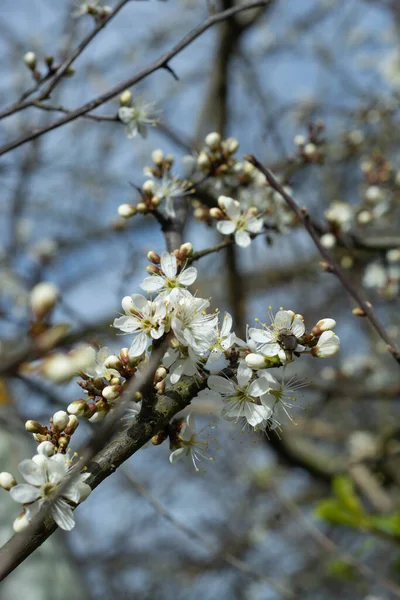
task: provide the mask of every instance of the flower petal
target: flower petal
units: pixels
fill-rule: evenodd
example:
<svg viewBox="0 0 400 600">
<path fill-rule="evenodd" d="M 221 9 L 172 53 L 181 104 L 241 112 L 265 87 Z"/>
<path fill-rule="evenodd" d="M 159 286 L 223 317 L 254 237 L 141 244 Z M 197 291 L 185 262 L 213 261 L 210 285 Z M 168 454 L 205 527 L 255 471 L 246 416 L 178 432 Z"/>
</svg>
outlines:
<svg viewBox="0 0 400 600">
<path fill-rule="evenodd" d="M 175 278 L 177 271 L 177 260 L 175 255 L 167 252 L 163 252 L 161 256 L 161 267 L 166 276 L 171 279 Z"/>
<path fill-rule="evenodd" d="M 185 453 L 185 449 L 183 448 L 177 448 L 179 449 L 175 450 L 170 454 L 169 459 L 170 463 L 173 464 L 174 464 L 179 460 L 184 457 Z"/>
<path fill-rule="evenodd" d="M 147 348 L 148 344 L 148 338 L 146 334 L 144 333 L 139 333 L 133 341 L 129 350 L 129 351 L 128 355 L 134 357 L 139 356 L 145 352 Z"/>
<path fill-rule="evenodd" d="M 276 313 L 274 320 L 274 325 L 279 329 L 290 329 L 290 328 L 292 321 L 292 314 L 287 311 L 281 310 Z"/>
<path fill-rule="evenodd" d="M 23 504 L 33 502 L 40 497 L 40 490 L 37 488 L 29 484 L 20 484 L 11 488 L 9 493 L 13 500 Z"/>
<path fill-rule="evenodd" d="M 229 235 L 233 233 L 236 229 L 236 225 L 233 221 L 225 220 L 221 220 L 223 221 L 218 221 L 216 227 L 218 231 L 224 235 Z"/>
<path fill-rule="evenodd" d="M 184 270 L 178 275 L 177 280 L 179 284 L 187 286 L 193 284 L 197 277 L 197 269 L 194 267 L 188 267 L 190 268 Z"/>
<path fill-rule="evenodd" d="M 142 289 L 148 292 L 152 292 L 160 290 L 164 287 L 165 283 L 165 279 L 163 277 L 156 275 L 145 278 L 140 285 L 141 289 Z"/>
<path fill-rule="evenodd" d="M 213 375 L 208 377 L 207 384 L 210 389 L 218 393 L 225 395 L 234 395 L 236 388 L 233 382 L 223 377 L 217 375 Z"/>
<path fill-rule="evenodd" d="M 236 231 L 235 236 L 235 241 L 237 245 L 244 248 L 244 247 L 248 247 L 251 243 L 251 239 L 249 235 L 246 231 Z"/>
<path fill-rule="evenodd" d="M 60 528 L 68 531 L 74 528 L 75 522 L 72 509 L 63 499 L 59 498 L 52 503 L 51 509 L 51 513 L 55 521 Z"/>
<path fill-rule="evenodd" d="M 263 225 L 263 221 L 262 219 L 258 219 L 253 216 L 253 217 L 248 218 L 246 222 L 246 230 L 252 233 L 258 233 L 261 229 Z"/>
<path fill-rule="evenodd" d="M 28 483 L 32 485 L 37 485 L 39 486 L 45 483 L 47 470 L 45 467 L 45 464 L 47 467 L 47 461 L 42 464 L 38 464 L 34 461 L 30 459 L 26 459 L 19 463 L 18 468 L 21 474 Z"/>
<path fill-rule="evenodd" d="M 304 334 L 305 330 L 305 326 L 302 320 L 298 318 L 295 318 L 291 326 L 291 330 L 296 337 L 298 338 L 302 336 Z"/>
</svg>

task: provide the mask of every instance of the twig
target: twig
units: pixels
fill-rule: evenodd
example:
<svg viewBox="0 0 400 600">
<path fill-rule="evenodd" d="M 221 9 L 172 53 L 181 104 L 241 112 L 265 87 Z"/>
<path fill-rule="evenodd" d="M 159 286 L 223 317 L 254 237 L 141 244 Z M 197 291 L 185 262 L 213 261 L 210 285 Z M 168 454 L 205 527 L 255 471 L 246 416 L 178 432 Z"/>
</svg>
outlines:
<svg viewBox="0 0 400 600">
<path fill-rule="evenodd" d="M 82 116 L 107 102 L 126 89 L 135 85 L 151 74 L 160 69 L 164 69 L 171 59 L 178 54 L 213 25 L 225 20 L 242 11 L 247 10 L 261 6 L 266 6 L 271 0 L 258 0 L 244 5 L 237 6 L 226 11 L 223 11 L 211 16 L 199 26 L 195 28 L 189 33 L 169 51 L 164 54 L 146 68 L 130 78 L 118 84 L 99 96 L 51 124 L 45 127 L 36 129 L 0 147 L 0 156 L 26 143 L 35 139 L 48 132 L 58 128 Z"/>
<path fill-rule="evenodd" d="M 121 471 L 128 481 L 134 488 L 139 495 L 146 499 L 153 508 L 158 513 L 175 527 L 190 538 L 195 540 L 209 551 L 214 552 L 217 550 L 214 544 L 209 542 L 204 536 L 197 531 L 189 527 L 184 523 L 173 516 L 163 505 L 159 503 L 143 485 L 133 477 L 128 468 L 122 466 Z M 247 575 L 254 577 L 263 582 L 287 599 L 295 599 L 294 593 L 281 584 L 270 579 L 240 559 L 228 552 L 222 552 L 217 555 L 226 563 L 237 570 Z"/>
<path fill-rule="evenodd" d="M 323 246 L 311 220 L 309 213 L 305 207 L 300 208 L 291 195 L 287 193 L 283 187 L 276 179 L 270 170 L 266 169 L 253 155 L 249 155 L 244 157 L 260 171 L 264 174 L 270 186 L 281 195 L 299 219 L 304 225 L 317 248 L 325 260 L 324 270 L 333 273 L 356 302 L 382 339 L 387 343 L 388 350 L 396 361 L 400 364 L 400 351 L 387 332 L 384 326 L 380 321 L 374 311 L 371 304 L 363 299 L 351 281 L 336 263 L 328 250 Z"/>
</svg>

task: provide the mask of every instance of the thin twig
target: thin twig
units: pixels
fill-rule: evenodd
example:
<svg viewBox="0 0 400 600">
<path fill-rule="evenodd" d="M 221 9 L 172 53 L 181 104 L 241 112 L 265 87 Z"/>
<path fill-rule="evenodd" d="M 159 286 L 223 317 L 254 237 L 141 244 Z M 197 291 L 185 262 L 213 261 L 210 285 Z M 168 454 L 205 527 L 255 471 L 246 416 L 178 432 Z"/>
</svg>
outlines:
<svg viewBox="0 0 400 600">
<path fill-rule="evenodd" d="M 211 543 L 201 534 L 173 516 L 164 506 L 157 501 L 145 487 L 145 486 L 134 478 L 128 468 L 122 467 L 121 471 L 128 481 L 134 488 L 139 495 L 146 499 L 153 508 L 158 513 L 175 527 L 190 538 L 195 540 L 209 551 L 214 552 L 218 550 L 213 543 Z M 265 583 L 270 587 L 279 593 L 285 598 L 292 599 L 296 597 L 293 592 L 288 589 L 278 582 L 272 580 L 232 554 L 227 552 L 218 553 L 218 558 L 222 559 L 226 564 L 247 575 L 249 575 Z"/>
<path fill-rule="evenodd" d="M 249 155 L 244 157 L 260 171 L 264 174 L 270 186 L 281 195 L 299 219 L 304 225 L 314 243 L 326 262 L 323 266 L 325 271 L 333 273 L 338 279 L 342 285 L 354 299 L 359 307 L 364 312 L 363 316 L 367 317 L 379 335 L 386 342 L 388 350 L 396 361 L 400 364 L 400 350 L 392 340 L 386 330 L 384 326 L 378 318 L 370 302 L 364 300 L 353 284 L 349 277 L 344 273 L 333 258 L 330 253 L 322 244 L 306 208 L 300 208 L 291 195 L 287 193 L 283 187 L 277 180 L 269 169 L 265 168 L 254 156 Z"/>
</svg>

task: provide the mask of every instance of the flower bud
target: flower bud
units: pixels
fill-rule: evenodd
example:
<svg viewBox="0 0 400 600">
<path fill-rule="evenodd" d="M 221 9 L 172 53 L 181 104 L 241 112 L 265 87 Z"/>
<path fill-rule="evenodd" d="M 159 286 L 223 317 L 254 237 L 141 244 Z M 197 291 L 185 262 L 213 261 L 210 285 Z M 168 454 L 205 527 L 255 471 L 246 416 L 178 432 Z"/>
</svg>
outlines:
<svg viewBox="0 0 400 600">
<path fill-rule="evenodd" d="M 200 220 L 207 219 L 210 215 L 210 211 L 208 208 L 204 207 L 196 207 L 193 213 L 194 218 Z"/>
<path fill-rule="evenodd" d="M 79 421 L 76 415 L 70 414 L 68 424 L 65 428 L 65 433 L 69 435 L 72 435 L 75 431 L 79 425 Z"/>
<path fill-rule="evenodd" d="M 230 154 L 233 154 L 237 151 L 239 147 L 239 143 L 237 139 L 236 138 L 231 137 L 227 139 L 223 142 L 223 146 L 226 151 Z"/>
<path fill-rule="evenodd" d="M 106 412 L 103 408 L 102 410 L 98 410 L 87 420 L 92 423 L 97 423 L 103 420 L 107 414 L 107 410 Z"/>
<path fill-rule="evenodd" d="M 123 204 L 121 204 L 118 208 L 118 215 L 124 218 L 129 218 L 135 215 L 136 213 L 136 207 L 127 203 Z"/>
<path fill-rule="evenodd" d="M 106 400 L 111 401 L 117 399 L 120 395 L 122 389 L 120 385 L 115 385 L 113 386 L 107 386 L 103 389 L 102 394 L 102 395 Z"/>
<path fill-rule="evenodd" d="M 121 106 L 125 106 L 130 107 L 132 103 L 133 98 L 132 93 L 128 90 L 126 90 L 120 95 L 119 100 Z"/>
<path fill-rule="evenodd" d="M 366 315 L 365 311 L 361 308 L 359 307 L 355 307 L 357 308 L 352 309 L 352 314 L 356 316 L 365 317 Z"/>
<path fill-rule="evenodd" d="M 158 265 L 160 264 L 161 258 L 155 251 L 149 251 L 147 255 L 147 259 L 151 262 Z"/>
<path fill-rule="evenodd" d="M 52 68 L 54 61 L 54 57 L 51 55 L 46 55 L 44 61 L 47 67 L 50 69 Z"/>
<path fill-rule="evenodd" d="M 127 348 L 122 348 L 120 351 L 120 358 L 123 365 L 124 365 L 128 364 L 129 360 L 129 349 Z"/>
<path fill-rule="evenodd" d="M 163 162 L 164 159 L 164 155 L 162 151 L 163 150 L 157 149 L 153 151 L 151 155 L 153 161 L 157 166 L 161 166 Z"/>
<path fill-rule="evenodd" d="M 312 156 L 316 153 L 317 149 L 317 147 L 315 144 L 311 143 L 307 143 L 304 147 L 304 153 L 307 157 L 311 157 Z"/>
<path fill-rule="evenodd" d="M 0 486 L 7 491 L 8 491 L 13 487 L 16 485 L 16 481 L 12 474 L 11 474 L 7 472 L 1 472 L 0 475 Z"/>
<path fill-rule="evenodd" d="M 75 401 L 68 405 L 67 410 L 70 415 L 73 415 L 77 417 L 83 417 L 88 415 L 89 411 L 88 406 L 85 400 L 81 399 Z"/>
<path fill-rule="evenodd" d="M 41 320 L 53 309 L 57 302 L 59 295 L 58 289 L 54 284 L 46 282 L 41 282 L 32 288 L 30 295 L 30 306 L 33 313 L 37 319 Z"/>
<path fill-rule="evenodd" d="M 323 247 L 327 249 L 330 249 L 336 246 L 336 237 L 331 233 L 326 233 L 321 236 L 320 241 Z"/>
<path fill-rule="evenodd" d="M 219 148 L 221 143 L 221 136 L 216 132 L 212 132 L 207 135 L 205 139 L 205 143 L 211 150 L 215 150 Z"/>
<path fill-rule="evenodd" d="M 209 213 L 211 217 L 218 220 L 222 220 L 224 218 L 224 214 L 221 209 L 217 208 L 218 207 L 214 207 L 212 208 L 211 208 Z"/>
<path fill-rule="evenodd" d="M 306 142 L 306 138 L 302 135 L 296 135 L 294 139 L 294 141 L 295 145 L 301 147 L 301 146 L 305 146 Z"/>
<path fill-rule="evenodd" d="M 180 250 L 181 259 L 184 260 L 193 253 L 193 247 L 191 243 L 189 242 L 188 242 L 181 245 L 179 250 Z"/>
<path fill-rule="evenodd" d="M 69 66 L 68 66 L 66 70 L 63 75 L 63 76 L 68 77 L 72 77 L 76 72 L 76 68 L 71 65 Z"/>
<path fill-rule="evenodd" d="M 151 439 L 151 443 L 156 446 L 161 444 L 166 440 L 168 436 L 168 432 L 165 430 L 161 430 L 161 431 L 154 435 Z"/>
<path fill-rule="evenodd" d="M 29 526 L 30 522 L 26 513 L 23 513 L 16 518 L 13 523 L 13 528 L 16 533 L 22 532 L 24 530 Z"/>
<path fill-rule="evenodd" d="M 166 380 L 164 379 L 155 384 L 155 388 L 157 392 L 157 393 L 162 394 L 165 392 L 166 382 Z"/>
<path fill-rule="evenodd" d="M 44 442 L 42 441 L 47 441 L 47 434 L 42 434 L 34 433 L 33 436 L 34 440 L 39 443 Z"/>
<path fill-rule="evenodd" d="M 53 425 L 55 429 L 59 431 L 63 431 L 68 424 L 69 418 L 68 414 L 65 411 L 61 410 L 54 413 L 54 414 L 52 418 Z"/>
<path fill-rule="evenodd" d="M 37 58 L 36 54 L 32 51 L 28 51 L 24 56 L 23 59 L 25 64 L 30 70 L 34 71 L 36 67 L 37 62 Z"/>
<path fill-rule="evenodd" d="M 70 436 L 68 435 L 62 435 L 64 436 L 60 436 L 58 440 L 58 444 L 61 449 L 65 449 L 68 447 L 70 440 Z"/>
<path fill-rule="evenodd" d="M 146 271 L 151 275 L 159 275 L 160 273 L 160 269 L 154 265 L 150 265 L 146 266 Z"/>
<path fill-rule="evenodd" d="M 198 154 L 197 161 L 197 165 L 200 169 L 204 169 L 205 170 L 209 168 L 211 163 L 209 157 L 206 152 L 202 151 Z"/>
<path fill-rule="evenodd" d="M 52 456 L 55 452 L 56 449 L 54 445 L 49 441 L 43 441 L 38 445 L 37 449 L 37 453 L 48 457 Z"/>
<path fill-rule="evenodd" d="M 144 213 L 148 212 L 148 209 L 145 203 L 141 202 L 140 202 L 136 205 L 136 209 L 138 213 L 140 213 L 144 214 Z"/>
<path fill-rule="evenodd" d="M 119 357 L 115 355 L 109 355 L 104 362 L 104 366 L 107 368 L 114 369 L 118 370 L 122 365 L 121 361 Z"/>
<path fill-rule="evenodd" d="M 319 320 L 312 330 L 312 334 L 315 336 L 319 336 L 322 332 L 332 330 L 336 327 L 336 322 L 335 320 L 330 318 L 326 318 L 326 319 Z"/>
<path fill-rule="evenodd" d="M 75 370 L 73 366 L 73 362 L 68 356 L 61 354 L 54 354 L 45 359 L 41 367 L 42 374 L 55 383 L 63 383 L 72 378 L 75 373 Z"/>
<path fill-rule="evenodd" d="M 265 368 L 267 361 L 263 355 L 254 353 L 250 353 L 245 357 L 245 361 L 248 366 L 253 369 L 256 370 Z"/>
<path fill-rule="evenodd" d="M 25 428 L 27 432 L 32 433 L 37 433 L 46 434 L 48 429 L 37 422 L 33 420 L 27 420 L 25 424 Z"/>
<path fill-rule="evenodd" d="M 332 331 L 326 331 L 322 333 L 322 334 L 316 346 L 312 348 L 311 353 L 313 356 L 321 358 L 329 358 L 333 356 L 339 352 L 340 346 L 340 341 L 337 335 Z"/>
<path fill-rule="evenodd" d="M 142 186 L 142 191 L 147 195 L 153 195 L 155 182 L 151 179 L 144 182 L 144 184 Z"/>
<path fill-rule="evenodd" d="M 155 381 L 158 382 L 164 380 L 167 375 L 167 369 L 166 371 L 165 367 L 161 366 L 156 370 L 155 377 Z"/>
</svg>

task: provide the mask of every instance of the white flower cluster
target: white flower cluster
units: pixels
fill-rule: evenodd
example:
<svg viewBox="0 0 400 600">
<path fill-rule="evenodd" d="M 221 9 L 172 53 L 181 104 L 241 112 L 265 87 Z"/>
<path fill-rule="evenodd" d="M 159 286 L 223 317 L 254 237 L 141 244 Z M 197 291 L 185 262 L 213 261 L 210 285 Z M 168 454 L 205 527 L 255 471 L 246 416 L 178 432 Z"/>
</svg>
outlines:
<svg viewBox="0 0 400 600">
<path fill-rule="evenodd" d="M 68 456 L 70 440 L 82 417 L 96 423 L 106 417 L 119 400 L 126 384 L 134 377 L 141 377 L 141 369 L 147 363 L 154 348 L 164 340 L 169 340 L 169 346 L 155 372 L 153 383 L 155 392 L 163 393 L 186 377 L 194 377 L 199 387 L 199 398 L 206 397 L 222 405 L 221 417 L 257 431 L 280 428 L 285 419 L 293 420 L 289 412 L 296 398 L 296 392 L 306 384 L 302 381 L 279 379 L 270 374 L 270 369 L 282 367 L 307 353 L 323 359 L 338 353 L 340 342 L 333 330 L 336 324 L 332 318 L 319 320 L 310 332 L 306 330 L 303 317 L 289 310 L 278 310 L 268 327 L 264 324 L 248 329 L 245 342 L 238 338 L 232 329 L 232 316 L 210 310 L 210 301 L 193 295 L 188 289 L 197 279 L 197 269 L 189 264 L 196 258 L 191 243 L 185 243 L 172 253 L 148 252 L 148 275 L 139 285 L 150 297 L 139 294 L 123 297 L 122 304 L 124 314 L 114 320 L 113 326 L 132 337 L 130 347 L 120 349 L 118 356 L 105 346 L 96 353 L 91 347 L 73 351 L 64 364 L 57 353 L 43 361 L 55 382 L 62 382 L 69 378 L 72 372 L 80 371 L 82 381 L 78 382 L 87 397 L 72 402 L 65 411 L 56 411 L 47 427 L 31 419 L 24 425 L 39 445 L 34 458 L 20 462 L 19 469 L 26 482 L 19 485 L 10 473 L 0 473 L 0 486 L 10 492 L 12 498 L 23 505 L 23 511 L 13 524 L 16 532 L 23 530 L 46 503 L 59 527 L 69 530 L 74 526 L 73 509 L 88 496 L 91 490 L 86 481 L 90 474 L 76 471 L 71 475 L 71 461 Z M 190 457 L 196 470 L 198 461 L 207 457 L 208 442 L 196 433 L 193 416 L 175 419 L 153 437 L 152 441 L 156 446 L 169 438 L 171 451 L 170 462 L 174 463 L 182 457 Z M 239 245 L 248 245 L 250 233 L 256 233 L 262 222 L 250 212 L 243 216 L 234 200 L 224 197 L 221 202 L 227 218 L 220 222 L 232 222 L 229 232 L 239 236 Z M 32 309 L 40 323 L 57 299 L 57 292 L 48 285 L 32 295 Z M 125 426 L 131 426 L 140 416 L 142 395 L 138 394 L 132 400 L 123 419 Z M 219 374 L 210 374 L 210 370 L 219 368 Z"/>
<path fill-rule="evenodd" d="M 27 527 L 43 506 L 49 503 L 50 513 L 59 527 L 65 530 L 71 530 L 75 524 L 73 512 L 73 508 L 87 498 L 91 492 L 91 488 L 86 482 L 91 474 L 74 472 L 71 460 L 67 454 L 58 453 L 55 445 L 49 441 L 43 441 L 38 446 L 36 455 L 31 459 L 22 460 L 18 468 L 26 483 L 17 484 L 16 480 L 10 473 L 4 472 L 0 473 L 0 486 L 9 492 L 13 500 L 23 505 L 23 511 L 14 522 L 13 527 L 16 532 L 21 531 Z M 67 428 L 71 418 L 63 411 L 58 411 L 53 417 L 52 421 L 53 433 L 58 433 Z"/>
</svg>

